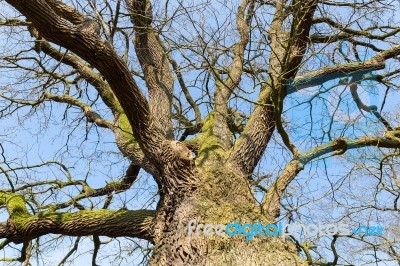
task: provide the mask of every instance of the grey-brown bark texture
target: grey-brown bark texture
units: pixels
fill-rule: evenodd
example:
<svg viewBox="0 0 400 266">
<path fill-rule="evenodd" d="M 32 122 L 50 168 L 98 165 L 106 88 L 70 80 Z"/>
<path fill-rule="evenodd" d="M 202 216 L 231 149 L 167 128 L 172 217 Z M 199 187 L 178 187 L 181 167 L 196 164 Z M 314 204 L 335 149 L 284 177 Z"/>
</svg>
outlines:
<svg viewBox="0 0 400 266">
<path fill-rule="evenodd" d="M 90 106 L 68 95 L 43 94 L 41 101 L 52 101 L 69 104 L 80 108 L 89 122 L 114 131 L 119 150 L 132 162 L 123 180 L 98 189 L 87 188 L 72 200 L 47 211 L 31 214 L 26 207 L 27 199 L 18 193 L 5 191 L 0 193 L 0 203 L 8 208 L 9 218 L 0 228 L 0 237 L 16 243 L 25 243 L 42 235 L 51 233 L 75 236 L 98 235 L 113 237 L 137 237 L 154 243 L 154 250 L 151 260 L 151 265 L 306 265 L 306 261 L 300 258 L 293 242 L 279 238 L 256 238 L 250 242 L 238 237 L 229 238 L 188 235 L 187 225 L 193 218 L 200 223 L 227 224 L 237 220 L 242 223 L 275 222 L 279 214 L 281 197 L 287 187 L 308 162 L 325 154 L 343 154 L 346 150 L 367 146 L 400 148 L 400 143 L 395 134 L 387 134 L 383 137 L 368 137 L 356 139 L 337 139 L 306 152 L 300 152 L 290 139 L 282 121 L 283 102 L 288 92 L 288 81 L 315 78 L 330 74 L 353 72 L 357 70 L 385 68 L 385 61 L 399 55 L 400 45 L 380 50 L 370 59 L 358 64 L 349 62 L 298 75 L 308 49 L 312 43 L 326 43 L 361 35 L 370 37 L 367 32 L 350 30 L 326 18 L 315 18 L 315 11 L 327 3 L 318 0 L 268 1 L 242 0 L 235 11 L 237 36 L 230 55 L 231 61 L 229 69 L 220 70 L 211 59 L 206 67 L 215 81 L 212 98 L 213 109 L 204 115 L 190 94 L 178 65 L 168 45 L 154 26 L 152 4 L 145 0 L 127 0 L 117 6 L 126 5 L 134 35 L 133 44 L 148 96 L 135 79 L 126 58 L 113 45 L 113 31 L 102 24 L 91 20 L 69 4 L 56 0 L 7 0 L 27 21 L 9 21 L 9 25 L 28 27 L 40 51 L 55 60 L 72 68 L 95 89 L 114 117 L 113 121 L 104 119 Z M 245 74 L 252 74 L 247 57 L 253 21 L 257 19 L 257 8 L 266 4 L 274 13 L 267 32 L 270 54 L 265 67 L 268 74 L 261 83 L 259 95 L 252 112 L 244 125 L 239 125 L 240 114 L 231 108 L 229 100 L 241 89 L 241 80 Z M 135 180 L 141 168 L 152 175 L 159 186 L 160 200 L 157 210 L 118 211 L 98 210 L 83 210 L 72 213 L 58 211 L 84 198 L 97 197 L 128 189 Z M 275 130 L 293 157 L 268 189 L 261 205 L 256 201 L 252 191 L 252 176 Z M 175 84 L 182 91 L 195 116 L 194 122 L 187 119 L 181 114 L 173 115 Z M 339 35 L 323 36 L 311 33 L 311 28 L 319 23 L 326 23 L 343 31 Z M 174 140 L 173 118 L 186 126 L 185 136 L 195 135 L 187 141 Z M 66 53 L 56 49 L 54 44 L 67 49 Z M 353 84 L 352 93 L 357 98 L 357 89 Z M 98 31 L 101 27 L 107 36 L 108 40 Z M 364 111 L 372 111 L 365 105 L 361 105 Z M 73 185 L 72 181 L 58 186 Z"/>
</svg>

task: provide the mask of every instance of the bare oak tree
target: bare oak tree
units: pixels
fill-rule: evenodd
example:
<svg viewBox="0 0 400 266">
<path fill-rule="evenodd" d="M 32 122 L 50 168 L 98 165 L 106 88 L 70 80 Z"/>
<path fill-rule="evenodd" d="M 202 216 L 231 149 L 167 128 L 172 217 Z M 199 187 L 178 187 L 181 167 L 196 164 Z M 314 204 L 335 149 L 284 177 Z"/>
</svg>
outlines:
<svg viewBox="0 0 400 266">
<path fill-rule="evenodd" d="M 7 156 L 6 143 L 11 135 L 3 135 L 0 202 L 7 212 L 7 220 L 0 224 L 0 237 L 5 239 L 0 247 L 4 249 L 22 243 L 21 257 L 6 260 L 24 262 L 27 266 L 35 250 L 41 250 L 39 239 L 51 234 L 77 237 L 60 264 L 64 264 L 77 249 L 81 237 L 93 236 L 93 266 L 101 245 L 105 244 L 101 237 L 145 240 L 152 244 L 150 265 L 331 265 L 350 263 L 352 259 L 341 254 L 336 243 L 356 236 L 333 235 L 324 251 L 313 248 L 311 244 L 294 238 L 256 237 L 249 242 L 243 237 L 206 236 L 202 234 L 188 234 L 187 224 L 193 219 L 202 224 L 257 223 L 269 224 L 293 216 L 301 218 L 302 199 L 310 204 L 318 200 L 306 193 L 307 183 L 300 180 L 303 170 L 332 157 L 355 156 L 354 162 L 347 158 L 343 165 L 353 166 L 338 180 L 349 180 L 362 173 L 374 180 L 375 200 L 372 204 L 365 195 L 363 204 L 344 204 L 340 199 L 348 197 L 337 182 L 321 198 L 333 214 L 335 206 L 344 210 L 339 217 L 352 217 L 352 210 L 371 209 L 398 215 L 397 203 L 400 196 L 400 182 L 397 171 L 400 142 L 400 129 L 393 99 L 397 89 L 400 23 L 394 18 L 400 4 L 396 1 L 256 0 L 226 1 L 157 1 L 139 0 L 113 1 L 7 0 L 2 5 L 1 30 L 1 119 L 18 119 L 20 126 L 33 116 L 50 117 L 53 109 L 66 108 L 62 118 L 69 122 L 62 132 L 87 129 L 82 135 L 113 136 L 115 145 L 129 163 L 123 177 L 98 188 L 93 178 L 75 177 L 66 161 L 53 159 L 35 165 L 17 164 Z M 122 193 L 129 196 L 141 173 L 155 179 L 157 206 L 134 210 L 113 208 L 115 197 Z M 385 246 L 362 239 L 364 251 L 374 253 L 371 261 L 388 260 L 400 261 L 399 246 L 387 239 Z M 386 94 L 378 106 L 366 103 L 360 88 L 368 80 Z M 338 114 L 345 92 L 350 96 L 347 112 L 355 106 L 357 117 L 352 123 L 339 123 Z M 56 165 L 66 177 L 46 175 L 35 170 Z M 262 160 L 267 164 L 277 163 L 275 171 L 261 174 Z M 297 106 L 293 101 L 304 91 L 312 94 Z M 377 156 L 372 167 L 363 159 L 372 154 Z M 323 94 L 335 92 L 333 98 L 325 99 Z M 316 173 L 312 179 L 323 178 L 323 173 Z M 99 137 L 99 150 L 106 142 Z M 336 104 L 329 115 L 324 110 Z M 46 132 L 46 125 L 38 125 L 41 131 Z M 328 82 L 333 87 L 322 91 Z M 290 108 L 298 108 L 290 117 Z M 363 127 L 357 121 L 368 121 Z M 387 205 L 378 202 L 385 197 Z"/>
</svg>

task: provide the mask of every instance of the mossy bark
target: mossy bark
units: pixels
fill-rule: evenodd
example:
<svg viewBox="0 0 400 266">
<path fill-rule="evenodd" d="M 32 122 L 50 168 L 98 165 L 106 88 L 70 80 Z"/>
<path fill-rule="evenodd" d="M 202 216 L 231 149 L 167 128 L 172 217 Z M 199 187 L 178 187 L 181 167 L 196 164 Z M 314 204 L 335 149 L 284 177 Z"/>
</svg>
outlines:
<svg viewBox="0 0 400 266">
<path fill-rule="evenodd" d="M 21 243 L 50 233 L 76 236 L 99 235 L 113 237 L 128 236 L 137 237 L 151 241 L 152 237 L 147 233 L 151 231 L 149 228 L 155 215 L 155 211 L 147 210 L 139 210 L 135 211 L 125 210 L 114 211 L 106 210 L 84 210 L 74 213 L 58 212 L 51 210 L 33 215 L 27 210 L 25 200 L 21 195 L 9 193 L 0 192 L 0 205 L 6 205 L 9 215 L 9 219 L 0 226 L 0 237 L 5 238 L 16 243 Z"/>
<path fill-rule="evenodd" d="M 305 265 L 304 261 L 300 258 L 293 244 L 288 240 L 280 237 L 262 236 L 257 236 L 247 241 L 245 236 L 221 236 L 217 235 L 207 236 L 202 232 L 197 233 L 189 233 L 189 223 L 194 220 L 199 224 L 211 224 L 215 225 L 222 224 L 226 225 L 235 222 L 242 224 L 248 223 L 253 224 L 260 222 L 264 225 L 275 222 L 266 216 L 256 202 L 250 189 L 246 179 L 239 175 L 227 165 L 215 166 L 211 167 L 208 163 L 207 169 L 201 168 L 197 173 L 201 181 L 193 193 L 180 193 L 165 195 L 162 205 L 155 220 L 154 234 L 155 249 L 151 261 L 151 265 Z"/>
</svg>

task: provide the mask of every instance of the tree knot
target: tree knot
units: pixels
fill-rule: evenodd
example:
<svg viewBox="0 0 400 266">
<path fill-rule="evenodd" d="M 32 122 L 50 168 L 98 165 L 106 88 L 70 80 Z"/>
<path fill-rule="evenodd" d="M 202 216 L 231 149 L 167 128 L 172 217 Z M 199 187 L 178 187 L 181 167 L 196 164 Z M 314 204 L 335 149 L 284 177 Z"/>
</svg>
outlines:
<svg viewBox="0 0 400 266">
<path fill-rule="evenodd" d="M 347 143 L 345 139 L 346 138 L 341 137 L 336 140 L 334 146 L 333 145 L 334 151 L 334 155 L 340 155 L 345 153 L 347 149 Z"/>
<path fill-rule="evenodd" d="M 192 151 L 183 143 L 179 141 L 171 141 L 170 145 L 176 156 L 181 159 L 186 160 L 193 160 L 194 158 Z"/>
</svg>

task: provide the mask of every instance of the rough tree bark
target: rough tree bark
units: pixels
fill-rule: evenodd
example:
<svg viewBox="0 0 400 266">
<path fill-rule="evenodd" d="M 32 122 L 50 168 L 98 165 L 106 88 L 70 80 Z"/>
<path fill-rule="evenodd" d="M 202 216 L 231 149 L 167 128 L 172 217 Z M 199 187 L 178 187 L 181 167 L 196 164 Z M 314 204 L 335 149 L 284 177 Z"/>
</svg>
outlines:
<svg viewBox="0 0 400 266">
<path fill-rule="evenodd" d="M 236 221 L 243 223 L 273 223 L 279 215 L 280 197 L 288 185 L 311 159 L 329 153 L 338 153 L 361 146 L 400 147 L 398 140 L 387 137 L 351 140 L 341 139 L 304 153 L 299 152 L 291 142 L 282 125 L 281 116 L 283 101 L 287 93 L 287 81 L 295 78 L 309 43 L 311 25 L 321 21 L 312 21 L 318 0 L 294 1 L 288 5 L 287 1 L 276 1 L 275 12 L 269 33 L 271 45 L 271 55 L 269 59 L 270 75 L 260 91 L 257 105 L 238 139 L 234 142 L 228 125 L 229 115 L 228 100 L 239 85 L 244 69 L 244 53 L 247 46 L 256 4 L 255 0 L 243 0 L 237 10 L 237 29 L 240 38 L 234 46 L 233 61 L 227 77 L 223 80 L 217 70 L 213 70 L 217 81 L 215 91 L 215 109 L 203 120 L 198 122 L 199 135 L 187 142 L 173 140 L 171 113 L 174 79 L 172 70 L 177 66 L 166 50 L 152 25 L 152 11 L 150 2 L 143 0 L 126 0 L 135 32 L 134 45 L 149 93 L 148 101 L 132 76 L 127 65 L 108 41 L 103 40 L 97 30 L 87 26 L 87 18 L 71 7 L 57 0 L 6 0 L 27 19 L 27 23 L 42 40 L 41 51 L 55 59 L 76 69 L 98 92 L 115 117 L 115 121 L 104 121 L 89 107 L 65 96 L 44 95 L 44 99 L 67 103 L 80 107 L 91 122 L 114 131 L 119 149 L 132 161 L 132 169 L 121 183 L 110 185 L 102 189 L 84 191 L 85 196 L 105 195 L 109 191 L 121 190 L 131 185 L 141 167 L 152 174 L 160 187 L 161 200 L 156 211 L 143 210 L 133 211 L 82 211 L 75 213 L 63 213 L 52 210 L 43 213 L 31 214 L 26 208 L 24 198 L 17 193 L 0 193 L 0 203 L 7 206 L 10 217 L 0 228 L 0 236 L 17 243 L 25 242 L 42 235 L 52 233 L 77 236 L 89 235 L 122 236 L 137 237 L 151 241 L 154 245 L 151 265 L 305 265 L 292 242 L 286 239 L 267 237 L 257 237 L 251 241 L 238 237 L 225 238 L 217 236 L 207 237 L 202 234 L 189 236 L 187 228 L 189 221 L 195 219 L 198 223 L 226 224 Z M 251 176 L 276 128 L 294 157 L 268 191 L 261 209 L 257 203 L 251 190 Z M 351 72 L 358 69 L 382 68 L 385 60 L 398 54 L 400 47 L 396 46 L 359 65 L 347 64 L 310 73 L 308 77 L 317 77 L 339 71 Z M 65 56 L 51 46 L 52 42 L 74 53 Z M 291 29 L 285 29 L 284 24 L 289 14 L 293 19 Z M 84 61 L 98 70 L 100 74 L 93 72 Z"/>
</svg>

